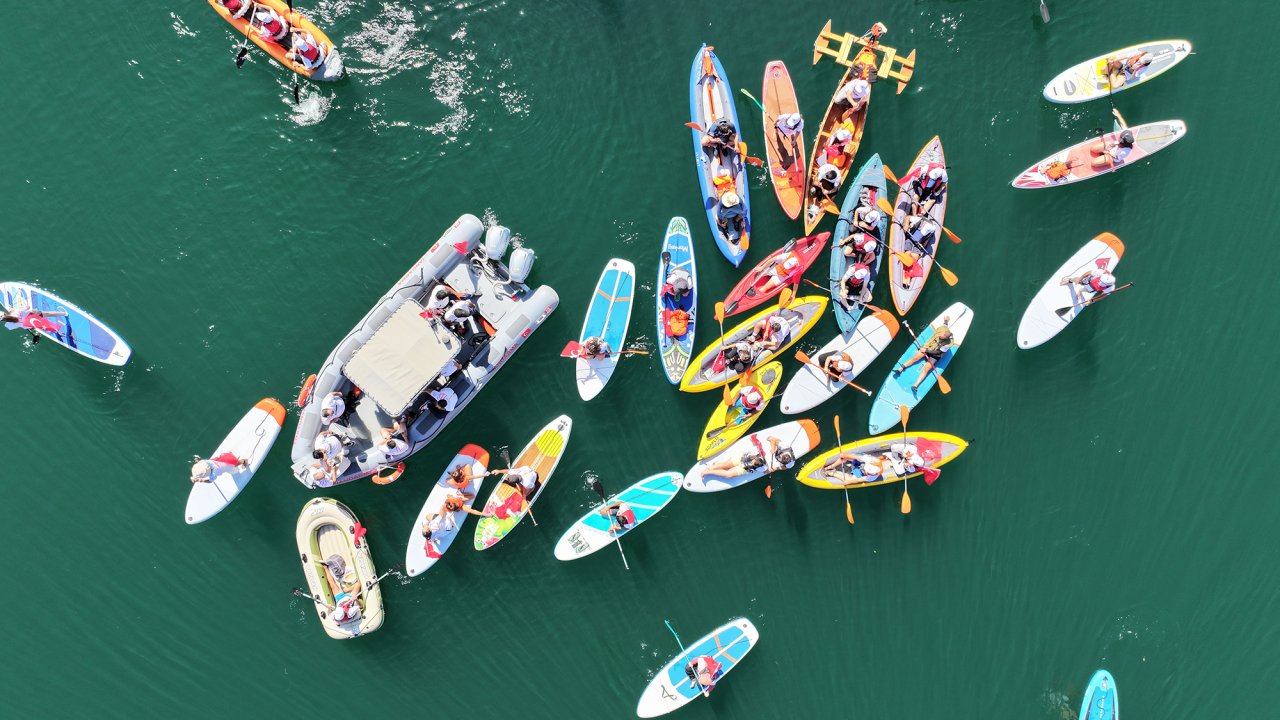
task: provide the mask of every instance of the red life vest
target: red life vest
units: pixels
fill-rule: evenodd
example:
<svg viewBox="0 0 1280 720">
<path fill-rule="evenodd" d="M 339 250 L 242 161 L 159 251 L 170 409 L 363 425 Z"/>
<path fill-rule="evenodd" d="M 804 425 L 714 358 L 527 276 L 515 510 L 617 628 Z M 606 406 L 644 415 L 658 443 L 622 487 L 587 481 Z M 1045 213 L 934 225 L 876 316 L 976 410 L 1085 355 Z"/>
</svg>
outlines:
<svg viewBox="0 0 1280 720">
<path fill-rule="evenodd" d="M 265 21 L 261 22 L 259 26 L 266 35 L 273 39 L 277 39 L 283 36 L 285 28 L 282 22 L 275 16 L 271 15 Z"/>
<path fill-rule="evenodd" d="M 938 163 L 930 163 L 923 168 L 917 178 L 922 191 L 926 193 L 936 190 L 942 183 L 941 179 L 931 179 L 929 175 L 933 169 L 945 169 L 945 165 Z"/>
<path fill-rule="evenodd" d="M 240 10 L 243 9 L 244 3 L 240 0 L 224 0 L 223 4 L 226 10 L 228 10 L 233 16 L 239 13 Z"/>
<path fill-rule="evenodd" d="M 851 274 L 847 276 L 846 283 L 851 290 L 856 291 L 860 291 L 866 282 L 866 279 L 870 277 L 870 267 L 863 263 L 856 263 L 853 267 L 854 271 L 859 268 L 866 269 L 868 272 L 867 278 L 861 279 L 858 279 L 855 275 Z"/>
<path fill-rule="evenodd" d="M 1108 291 L 1111 286 L 1103 284 L 1101 276 L 1096 277 L 1090 277 L 1088 280 L 1089 287 L 1096 293 L 1104 293 Z"/>
<path fill-rule="evenodd" d="M 298 47 L 298 53 L 309 62 L 314 63 L 318 61 L 320 57 L 320 51 L 317 45 L 305 41 L 301 41 Z"/>
<path fill-rule="evenodd" d="M 616 514 L 620 522 L 619 524 L 628 527 L 635 525 L 636 521 L 634 510 L 628 506 L 624 511 L 618 512 Z"/>
<path fill-rule="evenodd" d="M 736 190 L 736 179 L 731 175 L 713 177 L 713 185 L 716 191 L 717 196 L 721 196 L 725 193 L 731 190 Z"/>
<path fill-rule="evenodd" d="M 746 409 L 750 411 L 758 410 L 764 402 L 764 396 L 761 390 L 753 384 L 745 388 L 739 393 L 738 402 Z"/>
</svg>

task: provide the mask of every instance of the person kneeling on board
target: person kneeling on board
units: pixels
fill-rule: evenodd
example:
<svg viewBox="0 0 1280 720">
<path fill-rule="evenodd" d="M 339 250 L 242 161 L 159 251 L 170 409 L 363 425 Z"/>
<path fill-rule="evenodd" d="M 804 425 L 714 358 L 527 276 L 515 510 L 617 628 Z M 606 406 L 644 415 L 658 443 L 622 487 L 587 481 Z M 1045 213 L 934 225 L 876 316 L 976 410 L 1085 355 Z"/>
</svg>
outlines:
<svg viewBox="0 0 1280 720">
<path fill-rule="evenodd" d="M 745 211 L 741 203 L 741 199 L 736 192 L 730 191 L 721 196 L 717 213 L 717 228 L 725 235 L 729 237 L 732 243 L 738 244 L 742 235 L 745 231 Z"/>
<path fill-rule="evenodd" d="M 1114 58 L 1109 58 L 1103 73 L 1109 84 L 1109 90 L 1119 89 L 1126 84 L 1140 78 L 1142 74 L 1151 64 L 1154 60 L 1154 56 L 1149 51 L 1133 55 L 1126 59 Z"/>
<path fill-rule="evenodd" d="M 696 658 L 685 667 L 685 672 L 692 684 L 700 689 L 704 696 L 708 696 L 715 686 L 716 682 L 722 674 L 723 670 L 722 665 L 710 655 L 703 655 Z"/>
<path fill-rule="evenodd" d="M 1100 265 L 1085 272 L 1078 276 L 1062 278 L 1060 285 L 1072 285 L 1080 304 L 1091 301 L 1096 298 L 1114 291 L 1116 282 L 1114 275 L 1106 270 L 1105 263 L 1100 261 Z"/>
<path fill-rule="evenodd" d="M 703 150 L 714 157 L 720 157 L 722 162 L 727 158 L 732 158 L 738 155 L 738 134 L 732 122 L 727 118 L 719 118 L 707 130 L 702 138 L 701 143 Z"/>
<path fill-rule="evenodd" d="M 884 461 L 878 456 L 857 453 L 840 453 L 825 463 L 822 469 L 823 474 L 828 476 L 837 471 L 854 476 L 850 479 L 839 483 L 846 486 L 879 481 L 882 477 L 884 468 Z"/>
<path fill-rule="evenodd" d="M 615 501 L 599 511 L 601 516 L 609 518 L 611 523 L 610 533 L 620 533 L 634 526 L 636 522 L 636 517 L 633 508 L 627 503 L 623 501 Z"/>
<path fill-rule="evenodd" d="M 841 279 L 839 297 L 839 301 L 845 308 L 849 308 L 856 304 L 864 304 L 870 300 L 869 284 L 871 273 L 871 267 L 862 261 L 848 266 Z"/>
<path fill-rule="evenodd" d="M 762 294 L 768 294 L 784 285 L 798 284 L 804 269 L 801 259 L 797 253 L 791 251 L 784 254 L 773 267 L 767 278 L 765 284 L 758 290 Z"/>
<path fill-rule="evenodd" d="M 606 359 L 610 357 L 614 354 L 609 344 L 599 336 L 593 336 L 586 339 L 580 347 L 578 356 L 583 359 L 593 360 L 594 359 Z"/>
<path fill-rule="evenodd" d="M 1091 165 L 1094 170 L 1108 170 L 1124 163 L 1131 153 L 1136 140 L 1132 131 L 1128 129 L 1127 123 L 1117 109 L 1113 109 L 1113 114 L 1121 132 L 1117 143 L 1111 144 L 1100 138 L 1089 146 L 1089 150 L 1092 156 Z"/>
<path fill-rule="evenodd" d="M 204 482 L 212 482 L 213 477 L 218 473 L 246 469 L 249 465 L 249 460 L 239 458 L 228 451 L 208 460 L 203 459 L 198 455 L 193 456 L 193 464 L 191 472 L 191 483 Z"/>
<path fill-rule="evenodd" d="M 514 468 L 508 468 L 490 471 L 488 475 L 505 475 L 500 482 L 511 486 L 520 492 L 521 496 L 526 499 L 532 495 L 537 488 L 540 479 L 536 470 L 527 466 L 519 466 Z"/>
<path fill-rule="evenodd" d="M 943 356 L 954 344 L 952 333 L 948 325 L 949 317 L 944 315 L 942 324 L 934 328 L 934 334 L 919 348 L 915 354 L 904 363 L 893 369 L 893 375 L 897 376 L 916 363 L 923 361 L 925 364 L 918 378 L 911 388 L 914 392 L 927 377 Z"/>
</svg>

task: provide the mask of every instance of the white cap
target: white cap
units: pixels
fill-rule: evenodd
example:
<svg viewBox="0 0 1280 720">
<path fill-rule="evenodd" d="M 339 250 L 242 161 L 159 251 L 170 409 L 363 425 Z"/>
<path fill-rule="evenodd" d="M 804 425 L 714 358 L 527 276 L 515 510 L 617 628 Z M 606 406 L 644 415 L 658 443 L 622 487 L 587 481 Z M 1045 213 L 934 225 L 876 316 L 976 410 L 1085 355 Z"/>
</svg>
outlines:
<svg viewBox="0 0 1280 720">
<path fill-rule="evenodd" d="M 864 217 L 869 223 L 876 224 L 883 218 L 879 210 L 873 208 L 866 213 Z"/>
<path fill-rule="evenodd" d="M 877 249 L 878 243 L 873 239 L 866 241 L 863 246 L 863 252 L 873 252 Z"/>
<path fill-rule="evenodd" d="M 947 181 L 947 174 L 945 168 L 939 167 L 935 167 L 929 171 L 929 177 L 930 179 Z"/>
<path fill-rule="evenodd" d="M 1110 286 L 1114 285 L 1115 281 L 1114 275 L 1108 272 L 1104 272 L 1100 278 L 1100 283 L 1106 286 Z"/>
<path fill-rule="evenodd" d="M 837 141 L 845 141 L 851 139 L 852 135 L 850 131 L 846 128 L 842 128 L 837 130 L 834 136 Z"/>
<path fill-rule="evenodd" d="M 869 90 L 869 85 L 868 81 L 862 78 L 858 78 L 852 81 L 853 89 L 853 94 L 860 96 L 865 95 Z"/>
<path fill-rule="evenodd" d="M 803 120 L 801 115 L 798 113 L 791 113 L 786 119 L 786 125 L 791 128 L 795 128 L 801 125 Z"/>
<path fill-rule="evenodd" d="M 721 198 L 721 203 L 726 207 L 732 207 L 737 205 L 740 201 L 739 196 L 734 192 L 730 191 L 725 193 Z"/>
<path fill-rule="evenodd" d="M 853 274 L 855 278 L 860 279 L 864 279 L 869 276 L 870 272 L 868 268 L 864 266 L 860 267 L 856 267 Z"/>
<path fill-rule="evenodd" d="M 760 389 L 753 385 L 747 387 L 742 391 L 742 395 L 752 404 L 758 404 L 764 399 Z"/>
<path fill-rule="evenodd" d="M 716 174 L 721 177 L 730 175 L 730 172 L 728 168 L 722 166 L 718 169 Z"/>
<path fill-rule="evenodd" d="M 211 463 L 207 460 L 200 460 L 193 465 L 191 472 L 192 479 L 200 481 L 208 481 L 211 477 L 213 468 Z"/>
<path fill-rule="evenodd" d="M 853 364 L 845 360 L 841 359 L 836 364 L 837 369 L 842 373 L 847 373 L 853 371 Z"/>
</svg>

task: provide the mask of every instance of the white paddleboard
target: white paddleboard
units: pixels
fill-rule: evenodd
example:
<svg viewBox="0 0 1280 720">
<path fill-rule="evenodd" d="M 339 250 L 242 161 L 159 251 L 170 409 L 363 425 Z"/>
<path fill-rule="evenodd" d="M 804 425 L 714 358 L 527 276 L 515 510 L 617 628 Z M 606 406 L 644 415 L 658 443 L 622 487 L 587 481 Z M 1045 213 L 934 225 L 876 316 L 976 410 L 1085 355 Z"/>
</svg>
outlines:
<svg viewBox="0 0 1280 720">
<path fill-rule="evenodd" d="M 1093 238 L 1056 271 L 1035 296 L 1024 313 L 1017 332 L 1017 346 L 1023 350 L 1041 345 L 1057 335 L 1084 310 L 1074 284 L 1062 285 L 1061 280 L 1067 277 L 1076 277 L 1099 266 L 1105 260 L 1106 269 L 1113 272 L 1124 252 L 1124 244 L 1115 236 L 1107 231 Z"/>
<path fill-rule="evenodd" d="M 450 462 L 432 489 L 417 516 L 410 532 L 405 559 L 405 568 L 408 576 L 416 576 L 431 568 L 449 548 L 465 522 L 468 513 L 462 510 L 453 512 L 445 523 L 447 529 L 433 533 L 431 542 L 434 558 L 427 553 L 427 542 L 422 533 L 422 527 L 428 515 L 442 510 L 445 501 L 451 493 L 464 493 L 448 484 L 450 470 L 466 465 L 474 477 L 465 492 L 474 496 L 466 501 L 467 506 L 473 504 L 483 482 L 484 473 L 488 470 L 489 454 L 485 449 L 473 444 L 467 444 Z"/>
<path fill-rule="evenodd" d="M 227 452 L 242 460 L 248 460 L 248 465 L 243 469 L 215 462 L 220 471 L 214 473 L 211 481 L 193 483 L 184 514 L 187 524 L 196 524 L 209 519 L 227 507 L 242 491 L 259 468 L 272 447 L 282 427 L 286 413 L 282 405 L 273 399 L 267 398 L 260 401 L 243 417 L 209 457 L 215 458 Z"/>
<path fill-rule="evenodd" d="M 679 472 L 663 472 L 646 478 L 609 497 L 604 503 L 595 506 L 569 528 L 558 541 L 554 550 L 555 558 L 564 561 L 584 557 L 614 543 L 616 538 L 624 536 L 652 517 L 673 500 L 681 486 L 682 476 Z M 612 531 L 613 520 L 606 515 L 601 515 L 601 509 L 616 501 L 622 501 L 629 505 L 635 517 L 635 523 L 617 532 Z"/>
<path fill-rule="evenodd" d="M 890 343 L 899 330 L 899 323 L 889 311 L 880 308 L 873 314 L 862 318 L 851 333 L 838 335 L 810 356 L 813 361 L 820 363 L 826 354 L 843 352 L 849 354 L 854 366 L 852 372 L 844 375 L 844 379 L 852 381 L 876 359 Z M 784 390 L 781 401 L 781 409 L 784 414 L 796 414 L 812 409 L 848 386 L 820 369 L 808 364 L 803 364 Z"/>
<path fill-rule="evenodd" d="M 706 493 L 726 490 L 746 484 L 769 473 L 791 468 L 806 454 L 818 446 L 821 440 L 817 426 L 812 420 L 803 419 L 780 424 L 750 433 L 716 454 L 695 464 L 684 477 L 684 489 L 693 492 Z M 748 451 L 762 449 L 765 454 L 766 464 L 763 468 L 733 477 L 707 473 L 706 469 L 726 459 L 732 459 L 736 462 Z M 791 447 L 795 456 L 794 461 L 788 465 L 780 465 L 772 455 L 769 438 L 777 438 L 780 448 Z"/>
<path fill-rule="evenodd" d="M 1130 46 L 1077 64 L 1059 74 L 1045 86 L 1043 93 L 1046 100 L 1057 103 L 1074 104 L 1109 96 L 1144 83 L 1162 74 L 1175 66 L 1192 53 L 1191 43 L 1185 40 L 1158 40 Z M 1109 58 L 1123 59 L 1148 51 L 1154 56 L 1153 62 L 1136 78 L 1126 82 L 1118 88 L 1111 88 L 1108 80 L 1101 72 Z"/>
</svg>

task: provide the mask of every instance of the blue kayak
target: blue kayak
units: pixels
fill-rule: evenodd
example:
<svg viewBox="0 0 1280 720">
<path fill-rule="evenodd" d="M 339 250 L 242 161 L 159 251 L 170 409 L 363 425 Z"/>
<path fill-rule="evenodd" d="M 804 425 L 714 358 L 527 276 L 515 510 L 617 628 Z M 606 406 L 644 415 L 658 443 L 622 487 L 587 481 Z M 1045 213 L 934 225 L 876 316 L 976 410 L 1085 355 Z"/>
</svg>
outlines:
<svg viewBox="0 0 1280 720">
<path fill-rule="evenodd" d="M 745 256 L 751 228 L 747 177 L 741 153 L 733 155 L 725 164 L 703 150 L 701 144 L 704 133 L 720 118 L 727 118 L 737 131 L 741 143 L 741 131 L 733 99 L 733 91 L 720 62 L 710 47 L 704 44 L 695 56 L 692 66 L 690 84 L 690 105 L 692 122 L 698 125 L 702 130 L 692 130 L 697 172 L 701 190 L 701 200 L 705 208 L 711 231 L 721 252 L 735 267 L 739 266 Z M 744 231 L 740 238 L 736 233 L 726 234 L 720 230 L 717 221 L 720 202 L 712 181 L 720 167 L 728 168 L 735 181 L 735 191 L 740 199 L 744 215 Z"/>
<path fill-rule="evenodd" d="M 759 640 L 759 633 L 753 624 L 745 618 L 736 618 L 700 639 L 686 646 L 685 650 L 668 662 L 650 681 L 638 703 L 637 715 L 642 718 L 656 717 L 676 710 L 704 693 L 702 688 L 685 672 L 685 667 L 700 656 L 709 656 L 721 666 L 713 682 L 717 683 L 742 660 L 745 655 Z"/>
<path fill-rule="evenodd" d="M 33 331 L 85 357 L 113 366 L 122 366 L 129 360 L 132 351 L 128 344 L 114 331 L 91 315 L 70 302 L 42 289 L 19 282 L 2 282 L 0 286 L 0 302 L 7 311 L 16 313 L 26 310 L 35 310 L 49 315 L 48 320 L 57 329 Z"/>
<path fill-rule="evenodd" d="M 1110 673 L 1104 669 L 1100 669 L 1093 676 L 1084 694 L 1078 720 L 1118 720 L 1118 697 L 1114 680 Z"/>
<path fill-rule="evenodd" d="M 923 379 L 917 389 L 912 389 L 925 366 L 924 362 L 918 362 L 897 375 L 890 373 L 873 401 L 869 424 L 871 435 L 881 434 L 900 422 L 900 405 L 913 410 L 937 383 L 936 377 L 943 373 L 964 341 L 973 317 L 973 311 L 962 303 L 955 303 L 941 314 L 927 327 L 918 331 L 918 342 L 923 346 L 934 334 L 934 327 L 943 324 L 945 317 L 953 336 L 953 345 L 945 351 L 935 366 L 936 374 L 930 371 Z M 911 343 L 895 363 L 895 368 L 907 362 L 917 351 L 916 343 Z"/>
<path fill-rule="evenodd" d="M 864 302 L 852 302 L 847 308 L 840 300 L 840 284 L 849 264 L 841 244 L 848 239 L 852 227 L 850 221 L 854 212 L 862 205 L 876 207 L 878 199 L 887 196 L 886 179 L 882 162 L 878 154 L 873 154 L 861 169 L 847 191 L 836 223 L 830 258 L 830 289 L 834 300 L 832 304 L 838 325 L 842 333 L 851 333 L 866 308 Z M 876 253 L 866 285 L 865 297 L 869 299 L 883 260 L 888 233 L 889 217 L 882 211 Z"/>
<path fill-rule="evenodd" d="M 671 384 L 678 385 L 686 370 L 692 353 L 695 333 L 697 279 L 693 247 L 687 222 L 684 218 L 676 216 L 670 220 L 663 243 L 662 254 L 669 254 L 669 260 L 664 262 L 660 254 L 657 284 L 655 289 L 656 301 L 657 338 L 664 371 Z M 668 275 L 676 270 L 684 270 L 690 275 L 690 292 L 678 300 L 663 291 Z M 666 320 L 668 313 L 682 311 L 688 314 L 688 324 L 685 333 L 674 337 L 668 334 Z"/>
</svg>

